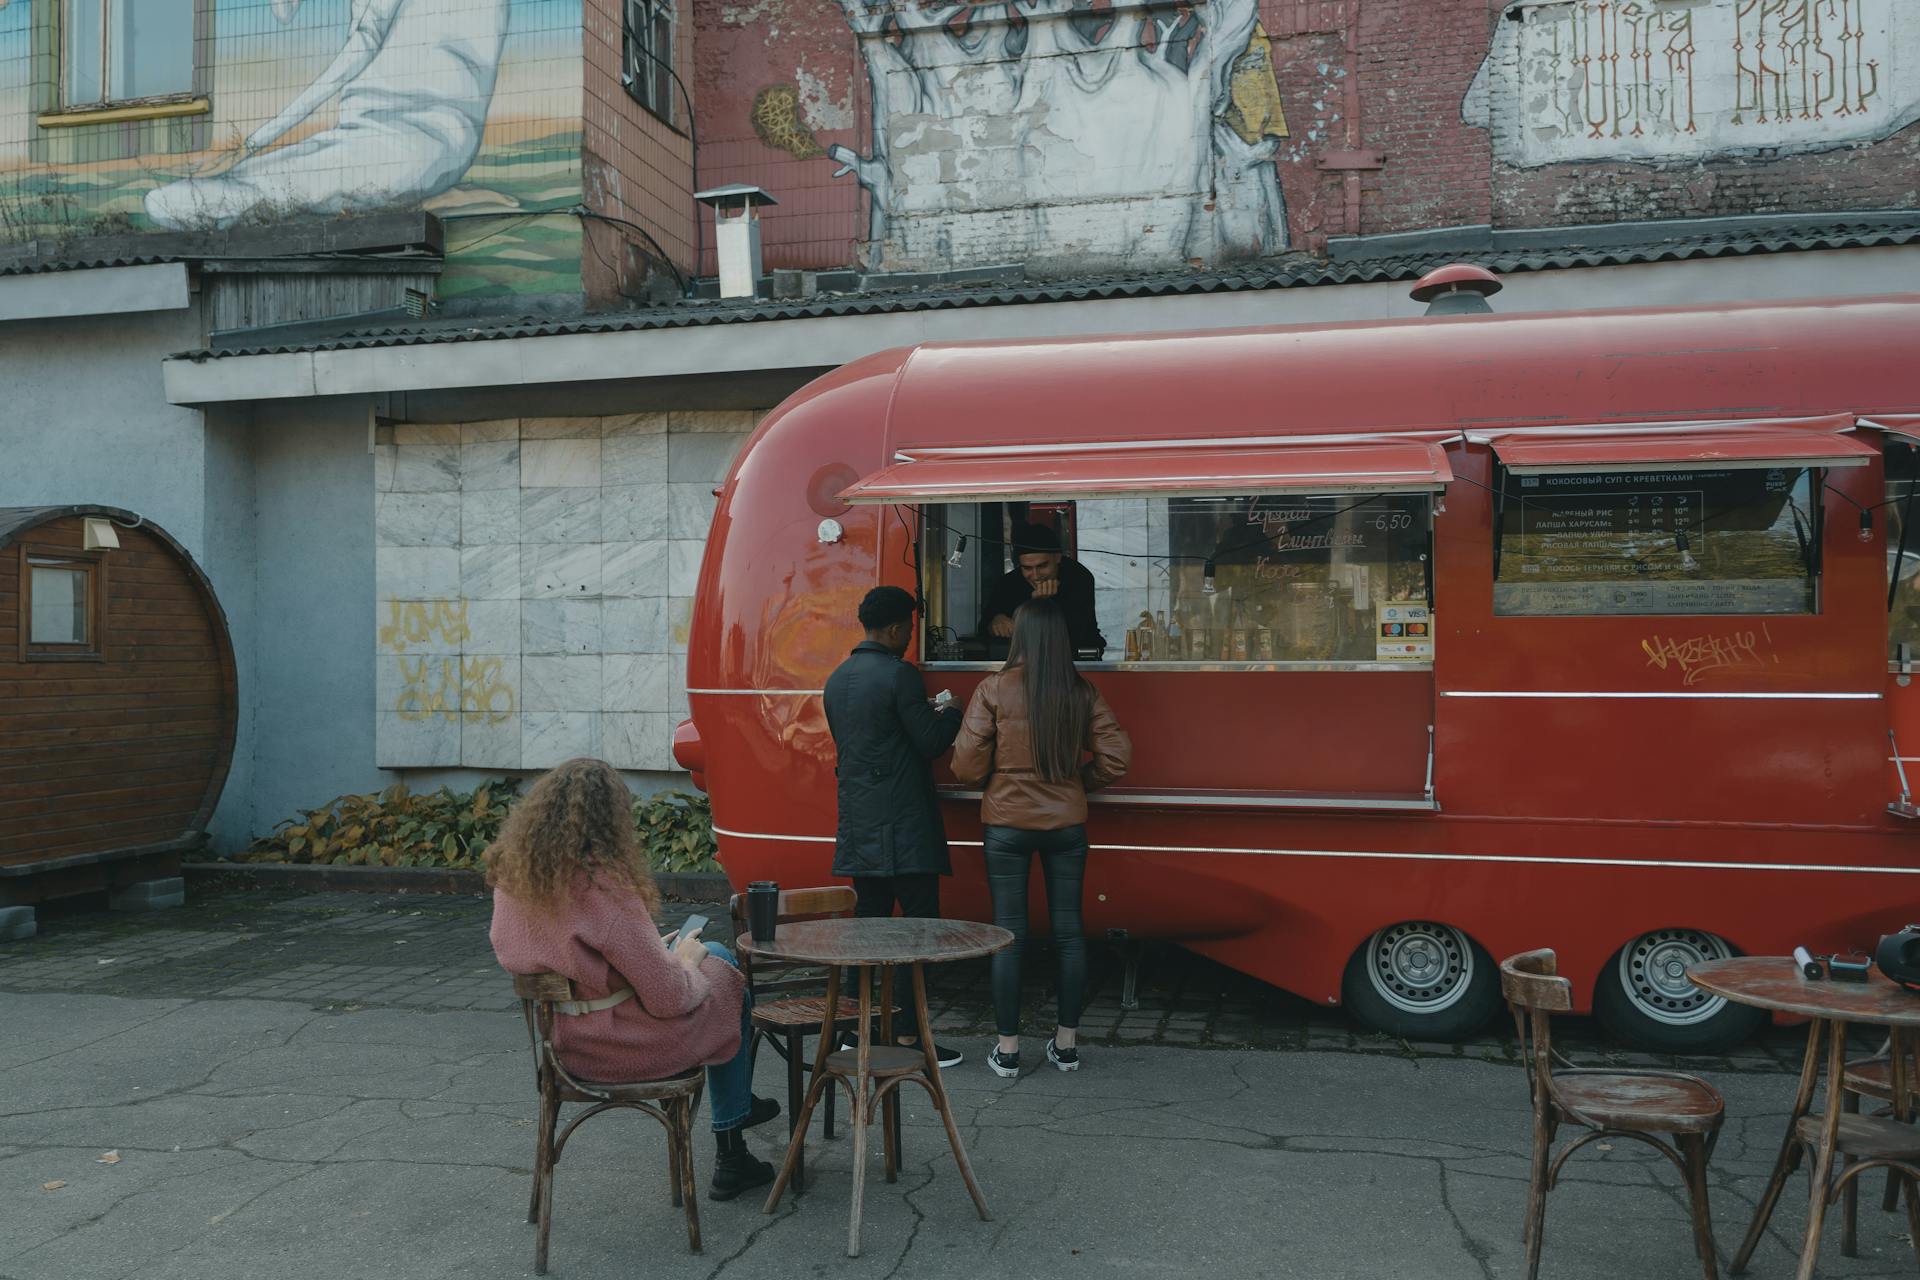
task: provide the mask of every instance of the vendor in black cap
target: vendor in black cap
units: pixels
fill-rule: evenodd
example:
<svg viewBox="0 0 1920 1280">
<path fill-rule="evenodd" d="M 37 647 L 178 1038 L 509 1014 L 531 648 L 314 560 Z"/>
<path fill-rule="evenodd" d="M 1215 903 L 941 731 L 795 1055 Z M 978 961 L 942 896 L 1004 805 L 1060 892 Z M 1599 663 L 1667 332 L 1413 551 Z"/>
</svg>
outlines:
<svg viewBox="0 0 1920 1280">
<path fill-rule="evenodd" d="M 1012 635 L 1012 614 L 1031 598 L 1057 597 L 1065 608 L 1072 645 L 1076 651 L 1101 650 L 1106 646 L 1098 627 L 1095 610 L 1095 580 L 1089 569 L 1062 554 L 1059 535 L 1049 527 L 1029 524 L 1016 527 L 1012 545 L 1016 566 L 998 579 L 988 597 L 981 626 L 982 634 L 1004 639 Z"/>
</svg>

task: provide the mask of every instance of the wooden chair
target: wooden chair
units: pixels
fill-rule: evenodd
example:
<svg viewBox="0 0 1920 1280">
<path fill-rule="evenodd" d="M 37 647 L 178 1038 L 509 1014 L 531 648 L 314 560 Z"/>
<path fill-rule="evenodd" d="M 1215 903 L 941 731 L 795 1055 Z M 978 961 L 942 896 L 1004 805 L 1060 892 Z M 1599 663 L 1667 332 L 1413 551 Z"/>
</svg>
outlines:
<svg viewBox="0 0 1920 1280">
<path fill-rule="evenodd" d="M 1541 1255 L 1546 1198 L 1570 1155 L 1591 1141 L 1625 1138 L 1648 1144 L 1676 1163 L 1690 1194 L 1695 1244 L 1705 1280 L 1718 1280 L 1705 1169 L 1724 1117 L 1724 1100 L 1713 1086 L 1693 1076 L 1659 1071 L 1579 1069 L 1552 1050 L 1550 1038 L 1550 1014 L 1572 1010 L 1570 983 L 1557 976 L 1556 953 L 1543 949 L 1515 955 L 1501 963 L 1501 988 L 1514 1016 L 1520 1044 L 1527 1057 L 1534 1116 L 1530 1189 L 1524 1232 L 1528 1280 L 1536 1280 Z M 1577 1124 L 1589 1131 L 1548 1161 L 1560 1123 Z"/>
<path fill-rule="evenodd" d="M 813 1068 L 803 1049 L 805 1037 L 819 1034 L 827 1018 L 825 993 L 819 989 L 825 978 L 817 967 L 754 959 L 742 950 L 738 959 L 753 998 L 754 1055 L 762 1042 L 770 1044 L 786 1064 L 788 1085 L 787 1113 L 790 1137 L 797 1125 L 806 1091 L 805 1074 Z M 844 885 L 782 891 L 779 895 L 777 924 L 784 924 L 852 916 L 856 901 L 853 889 Z M 858 1001 L 841 997 L 833 1022 L 833 1031 L 856 1030 L 859 1022 Z M 728 901 L 735 937 L 750 935 L 746 894 L 733 894 Z M 834 1137 L 834 1091 L 829 1090 L 825 1102 L 824 1136 Z M 792 1178 L 795 1192 L 804 1190 L 804 1155 Z M 788 995 L 801 990 L 809 994 Z"/>
<path fill-rule="evenodd" d="M 1905 1063 L 1904 1080 L 1908 1096 L 1903 1107 L 1893 1107 L 1894 1093 L 1892 1074 L 1892 1041 L 1891 1037 L 1876 1056 L 1849 1062 L 1845 1065 L 1843 1107 L 1848 1113 L 1859 1114 L 1862 1098 L 1871 1098 L 1884 1104 L 1874 1114 L 1895 1115 L 1904 1120 L 1910 1120 L 1920 1099 L 1920 1067 L 1909 1050 Z M 1843 1256 L 1857 1257 L 1857 1222 L 1858 1176 L 1845 1184 L 1842 1247 Z M 1884 1213 L 1897 1208 L 1900 1192 L 1900 1176 L 1890 1169 L 1881 1206 Z"/>
<path fill-rule="evenodd" d="M 521 1002 L 532 1045 L 540 1105 L 533 1186 L 527 1221 L 538 1223 L 535 1274 L 546 1275 L 553 1197 L 554 1168 L 569 1137 L 586 1119 L 610 1109 L 629 1109 L 644 1112 L 662 1123 L 668 1135 L 668 1165 L 673 1205 L 684 1206 L 690 1250 L 702 1252 L 691 1144 L 693 1114 L 704 1086 L 704 1069 L 698 1068 L 665 1080 L 619 1083 L 581 1081 L 568 1073 L 552 1045 L 556 1004 L 576 999 L 570 980 L 555 973 L 514 975 L 514 989 Z M 556 1133 L 561 1103 L 589 1103 L 588 1108 Z"/>
</svg>

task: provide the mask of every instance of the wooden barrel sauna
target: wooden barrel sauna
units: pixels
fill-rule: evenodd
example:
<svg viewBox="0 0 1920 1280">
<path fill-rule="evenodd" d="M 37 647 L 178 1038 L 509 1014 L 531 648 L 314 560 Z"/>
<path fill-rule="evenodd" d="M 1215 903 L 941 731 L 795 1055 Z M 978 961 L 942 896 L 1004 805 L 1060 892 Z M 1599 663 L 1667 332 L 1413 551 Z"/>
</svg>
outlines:
<svg viewBox="0 0 1920 1280">
<path fill-rule="evenodd" d="M 0 908 L 177 876 L 182 853 L 199 847 L 229 770 L 236 727 L 236 669 L 225 616 L 205 575 L 175 538 L 133 512 L 111 507 L 0 508 Z"/>
</svg>

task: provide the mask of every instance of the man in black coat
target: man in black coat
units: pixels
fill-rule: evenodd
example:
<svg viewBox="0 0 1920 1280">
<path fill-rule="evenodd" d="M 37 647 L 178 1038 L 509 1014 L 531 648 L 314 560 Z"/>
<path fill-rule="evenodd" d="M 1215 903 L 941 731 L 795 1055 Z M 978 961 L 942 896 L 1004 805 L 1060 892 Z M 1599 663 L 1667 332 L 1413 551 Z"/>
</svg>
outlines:
<svg viewBox="0 0 1920 1280">
<path fill-rule="evenodd" d="M 880 586 L 867 593 L 857 612 L 866 637 L 825 682 L 824 708 L 837 751 L 838 822 L 833 873 L 853 878 L 858 917 L 891 917 L 897 903 L 903 916 L 933 918 L 939 917 L 939 876 L 951 873 L 950 855 L 932 775 L 931 761 L 951 748 L 962 721 L 962 709 L 954 702 L 937 710 L 928 700 L 919 670 L 902 659 L 911 639 L 916 602 L 911 594 L 899 587 Z M 936 1045 L 942 1067 L 962 1062 L 962 1054 Z M 908 1032 L 925 1033 L 908 1012 Z"/>
<path fill-rule="evenodd" d="M 1076 561 L 1063 555 L 1059 533 L 1043 525 L 1027 525 L 1016 528 L 1013 539 L 1016 566 L 997 579 L 989 593 L 981 623 L 981 634 L 1005 639 L 1012 637 L 1012 615 L 1031 598 L 1057 597 L 1065 610 L 1072 646 L 1078 651 L 1104 649 L 1105 641 L 1097 625 L 1095 603 L 1096 582 L 1092 572 Z"/>
</svg>

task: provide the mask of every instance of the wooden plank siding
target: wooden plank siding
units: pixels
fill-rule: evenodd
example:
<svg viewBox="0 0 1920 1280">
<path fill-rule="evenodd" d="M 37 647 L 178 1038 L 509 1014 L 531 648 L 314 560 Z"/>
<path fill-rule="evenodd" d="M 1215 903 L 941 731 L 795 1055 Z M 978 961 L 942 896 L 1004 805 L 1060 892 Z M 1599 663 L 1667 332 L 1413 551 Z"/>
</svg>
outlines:
<svg viewBox="0 0 1920 1280">
<path fill-rule="evenodd" d="M 223 614 L 200 570 L 172 538 L 150 524 L 131 529 L 133 514 L 104 508 L 62 508 L 43 512 L 0 511 L 0 867 L 24 867 L 49 859 L 135 849 L 178 839 L 206 825 L 223 785 L 233 749 L 237 703 L 232 651 Z M 23 549 L 81 556 L 86 516 L 118 517 L 119 548 L 104 552 L 105 594 L 97 656 L 46 658 L 25 651 L 20 631 Z"/>
</svg>

